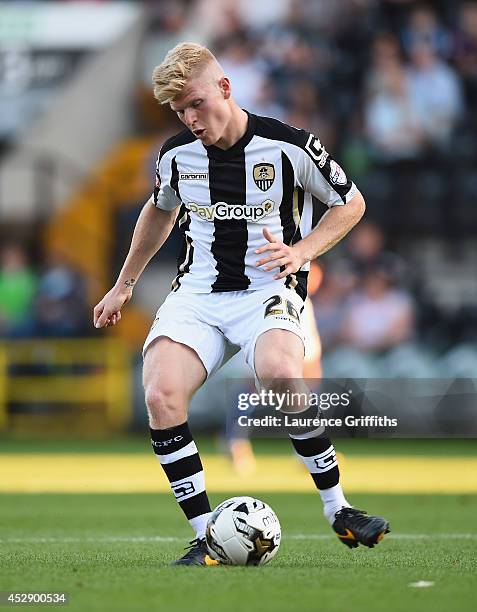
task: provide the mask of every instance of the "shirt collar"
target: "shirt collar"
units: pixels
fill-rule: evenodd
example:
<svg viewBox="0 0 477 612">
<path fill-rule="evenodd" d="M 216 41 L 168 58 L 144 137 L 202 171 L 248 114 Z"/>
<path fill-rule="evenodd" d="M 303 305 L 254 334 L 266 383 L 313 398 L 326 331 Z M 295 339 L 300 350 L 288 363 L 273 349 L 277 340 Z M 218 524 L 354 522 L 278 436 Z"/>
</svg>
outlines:
<svg viewBox="0 0 477 612">
<path fill-rule="evenodd" d="M 238 153 L 242 152 L 249 143 L 255 134 L 256 120 L 256 116 L 246 111 L 248 118 L 248 122 L 246 131 L 242 137 L 233 145 L 228 149 L 224 150 L 214 145 L 208 145 L 210 146 L 203 145 L 207 152 L 208 157 L 220 160 L 228 160 L 233 158 Z"/>
</svg>

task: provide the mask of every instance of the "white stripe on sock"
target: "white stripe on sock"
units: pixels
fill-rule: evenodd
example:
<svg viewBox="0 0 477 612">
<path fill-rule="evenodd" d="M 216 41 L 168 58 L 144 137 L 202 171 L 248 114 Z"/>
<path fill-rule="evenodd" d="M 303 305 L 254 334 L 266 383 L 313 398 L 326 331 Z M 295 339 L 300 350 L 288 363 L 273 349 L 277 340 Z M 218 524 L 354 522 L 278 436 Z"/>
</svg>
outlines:
<svg viewBox="0 0 477 612">
<path fill-rule="evenodd" d="M 186 477 L 180 480 L 170 483 L 173 492 L 176 499 L 179 503 L 204 491 L 205 491 L 205 479 L 203 469 L 195 474 Z"/>
<path fill-rule="evenodd" d="M 191 442 L 182 448 L 178 450 L 171 453 L 162 455 L 156 454 L 156 456 L 161 464 L 167 464 L 172 463 L 181 459 L 185 457 L 190 456 L 198 452 L 195 442 L 191 440 Z"/>
<path fill-rule="evenodd" d="M 314 456 L 308 457 L 303 456 L 297 453 L 298 456 L 305 465 L 311 474 L 312 473 L 317 474 L 326 472 L 338 465 L 338 464 L 334 447 L 331 445 L 327 450 Z"/>
<path fill-rule="evenodd" d="M 201 539 L 205 537 L 205 532 L 208 519 L 211 513 L 209 512 L 190 519 L 189 518 L 189 522 L 192 528 L 196 533 L 197 538 Z"/>
<path fill-rule="evenodd" d="M 335 513 L 343 507 L 349 507 L 350 505 L 345 497 L 340 482 L 334 486 L 327 489 L 320 490 L 319 492 L 324 506 L 323 511 L 325 516 L 331 525 L 332 525 L 335 519 Z"/>
<path fill-rule="evenodd" d="M 290 438 L 294 439 L 301 440 L 317 437 L 318 437 L 325 432 L 325 428 L 326 427 L 322 426 L 314 430 L 301 434 L 290 434 Z"/>
</svg>

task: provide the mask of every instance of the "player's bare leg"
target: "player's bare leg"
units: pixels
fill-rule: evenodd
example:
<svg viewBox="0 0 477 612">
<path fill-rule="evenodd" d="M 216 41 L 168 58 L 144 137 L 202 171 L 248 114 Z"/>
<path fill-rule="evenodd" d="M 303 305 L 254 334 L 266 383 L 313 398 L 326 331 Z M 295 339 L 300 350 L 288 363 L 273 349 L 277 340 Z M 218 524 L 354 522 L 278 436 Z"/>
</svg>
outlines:
<svg viewBox="0 0 477 612">
<path fill-rule="evenodd" d="M 305 307 L 300 318 L 305 331 L 306 339 L 306 352 L 303 364 L 303 377 L 306 379 L 320 379 L 322 375 L 321 362 L 321 351 L 322 353 L 321 341 L 317 327 L 312 303 L 309 297 L 305 300 Z M 228 448 L 234 468 L 239 475 L 250 475 L 256 468 L 256 463 L 251 442 L 247 435 L 242 433 L 240 437 L 231 437 L 228 442 Z"/>
<path fill-rule="evenodd" d="M 281 329 L 272 329 L 265 332 L 258 337 L 255 348 L 255 371 L 257 376 L 260 381 L 269 381 L 274 386 L 281 385 L 281 380 L 291 379 L 286 383 L 294 385 L 296 380 L 299 384 L 303 376 L 304 346 L 302 340 L 295 334 L 287 330 Z"/>
<path fill-rule="evenodd" d="M 339 482 L 340 475 L 335 450 L 330 440 L 324 433 L 324 427 L 298 434 L 290 432 L 290 437 L 296 452 L 301 460 L 308 469 L 319 491 L 324 507 L 324 514 L 340 540 L 350 548 L 354 548 L 361 544 L 372 547 L 380 541 L 389 530 L 388 520 L 375 516 L 369 516 L 364 512 L 351 507 L 345 497 Z M 266 332 L 258 338 L 255 350 L 255 369 L 258 380 L 266 387 L 277 393 L 288 391 L 301 393 L 306 389 L 303 379 L 303 341 L 295 334 L 286 330 L 274 329 Z M 286 405 L 286 412 L 301 412 L 307 409 L 307 405 L 293 404 Z"/>
<path fill-rule="evenodd" d="M 200 359 L 193 349 L 166 337 L 160 337 L 147 350 L 144 361 L 143 378 L 153 449 L 169 480 L 175 497 L 196 534 L 189 551 L 174 564 L 183 565 L 217 565 L 208 555 L 204 537 L 207 520 L 211 510 L 205 487 L 204 473 L 198 451 L 188 426 L 187 419 L 188 405 L 193 394 L 205 381 L 207 373 Z"/>
<path fill-rule="evenodd" d="M 173 427 L 182 423 L 187 419 L 188 405 L 193 395 L 206 379 L 207 373 L 199 357 L 193 349 L 183 344 L 174 341 L 167 337 L 161 337 L 148 348 L 144 358 L 143 373 L 143 382 L 145 393 L 145 398 L 151 429 L 164 429 Z"/>
</svg>

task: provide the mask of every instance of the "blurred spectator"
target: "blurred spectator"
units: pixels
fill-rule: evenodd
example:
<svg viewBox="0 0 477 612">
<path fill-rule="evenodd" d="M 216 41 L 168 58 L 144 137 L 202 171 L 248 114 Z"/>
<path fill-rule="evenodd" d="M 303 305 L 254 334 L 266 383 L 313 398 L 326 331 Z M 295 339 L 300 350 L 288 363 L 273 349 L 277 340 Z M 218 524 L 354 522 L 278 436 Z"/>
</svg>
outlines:
<svg viewBox="0 0 477 612">
<path fill-rule="evenodd" d="M 257 24 L 266 28 L 272 24 L 284 20 L 289 10 L 289 7 L 293 0 L 263 0 L 259 3 L 254 0 L 233 0 L 241 17 L 244 26 L 249 29 L 253 29 L 257 28 Z"/>
<path fill-rule="evenodd" d="M 144 96 L 146 90 L 148 97 L 141 101 L 144 105 L 154 100 L 154 115 L 161 115 L 160 109 L 151 95 L 151 76 L 153 69 L 158 63 L 157 59 L 165 56 L 168 50 L 177 44 L 178 38 L 183 31 L 189 17 L 188 0 L 163 0 L 159 2 L 148 0 L 145 4 L 147 23 L 147 29 L 143 43 L 143 49 L 145 60 L 143 67 L 143 87 L 138 95 Z M 147 105 L 145 111 L 150 112 Z"/>
<path fill-rule="evenodd" d="M 265 70 L 256 59 L 251 41 L 246 37 L 238 35 L 233 38 L 228 40 L 219 55 L 218 60 L 223 68 L 225 75 L 231 79 L 233 95 L 237 103 L 243 108 L 250 109 L 258 102 L 260 92 L 262 92 L 265 84 Z"/>
<path fill-rule="evenodd" d="M 379 266 L 365 273 L 362 288 L 358 289 L 350 297 L 347 303 L 347 311 L 344 322 L 342 340 L 353 347 L 362 350 L 382 351 L 395 347 L 412 338 L 414 331 L 414 304 L 410 295 L 407 291 L 393 287 L 392 280 L 386 269 Z"/>
<path fill-rule="evenodd" d="M 289 45 L 283 45 L 283 43 L 277 41 L 276 46 L 282 47 L 285 52 L 281 63 L 275 66 L 274 75 L 281 87 L 284 88 L 282 95 L 286 96 L 292 92 L 294 86 L 298 79 L 307 80 L 317 86 L 324 87 L 329 84 L 329 74 L 332 64 L 332 57 L 326 44 L 326 40 L 318 37 L 312 43 L 303 38 L 298 34 L 294 32 L 289 35 L 288 40 Z"/>
<path fill-rule="evenodd" d="M 397 30 L 402 27 L 407 23 L 409 12 L 416 4 L 416 0 L 381 0 L 375 3 L 379 19 L 392 29 Z"/>
<path fill-rule="evenodd" d="M 36 275 L 27 262 L 27 256 L 21 245 L 14 243 L 3 245 L 0 255 L 0 334 L 13 332 L 17 326 L 21 325 L 28 320 L 35 292 L 37 281 Z"/>
<path fill-rule="evenodd" d="M 402 39 L 404 50 L 411 55 L 414 48 L 422 44 L 427 44 L 432 48 L 433 52 L 443 58 L 448 58 L 451 52 L 452 44 L 452 39 L 450 33 L 439 21 L 436 12 L 432 6 L 427 4 L 417 6 L 410 11 L 407 25 L 403 28 L 402 35 Z"/>
<path fill-rule="evenodd" d="M 146 0 L 145 5 L 147 9 L 147 13 L 149 24 L 149 28 L 162 36 L 172 33 L 181 32 L 186 23 L 187 17 L 188 3 L 184 0 L 163 0 L 159 3 Z"/>
<path fill-rule="evenodd" d="M 355 284 L 355 275 L 345 260 L 328 263 L 325 267 L 322 280 L 318 290 L 311 295 L 317 326 L 320 334 L 323 350 L 327 351 L 335 347 L 341 342 L 347 310 L 347 300 Z M 313 274 L 310 279 L 313 281 Z"/>
<path fill-rule="evenodd" d="M 359 283 L 369 271 L 377 268 L 384 269 L 390 277 L 395 281 L 403 280 L 404 272 L 404 263 L 401 257 L 385 248 L 385 238 L 383 233 L 379 226 L 372 222 L 368 221 L 362 221 L 350 234 L 346 243 L 347 253 L 346 259 L 350 269 L 354 272 L 356 278 L 355 282 Z"/>
<path fill-rule="evenodd" d="M 317 89 L 309 79 L 297 79 L 293 84 L 289 93 L 289 109 L 285 121 L 299 128 L 306 129 L 319 137 L 329 151 L 333 151 L 336 141 L 336 137 L 332 117 L 320 103 L 321 100 Z"/>
<path fill-rule="evenodd" d="M 477 104 L 477 2 L 473 1 L 471 2 L 466 2 L 460 7 L 459 14 L 458 26 L 455 39 L 455 57 L 456 65 L 463 79 L 469 106 L 474 108 Z"/>
<path fill-rule="evenodd" d="M 287 97 L 291 92 L 297 79 L 305 79 L 318 86 L 324 86 L 329 83 L 329 74 L 336 58 L 333 53 L 331 42 L 329 38 L 317 30 L 305 15 L 305 4 L 300 0 L 292 0 L 288 7 L 288 11 L 284 19 L 266 28 L 256 27 L 254 32 L 260 39 L 260 56 L 267 62 L 268 71 L 273 77 L 277 83 L 282 101 L 286 101 Z"/>
<path fill-rule="evenodd" d="M 59 257 L 53 254 L 48 261 L 47 266 L 40 278 L 34 312 L 34 324 L 31 335 L 58 337 L 69 337 L 80 336 L 87 333 L 90 315 L 86 289 L 84 280 L 79 273 L 72 269 Z"/>
<path fill-rule="evenodd" d="M 419 127 L 416 115 L 410 101 L 408 87 L 404 70 L 397 66 L 388 72 L 381 82 L 382 89 L 369 99 L 365 111 L 366 130 L 369 141 L 378 157 L 381 161 L 388 160 L 393 161 L 395 160 L 416 158 L 420 151 L 423 141 L 422 132 Z"/>
<path fill-rule="evenodd" d="M 248 110 L 256 114 L 264 116 L 271 117 L 284 121 L 285 119 L 285 110 L 282 104 L 279 103 L 276 87 L 271 78 L 264 78 L 261 89 L 257 93 L 257 97 L 255 103 Z"/>
<path fill-rule="evenodd" d="M 399 51 L 396 40 L 391 35 L 384 35 L 376 39 L 373 50 L 373 66 L 367 80 L 367 88 L 364 112 L 365 130 L 369 142 L 377 157 L 381 161 L 391 161 L 415 158 L 421 150 L 424 140 L 424 135 L 418 120 L 418 116 L 411 97 L 409 85 L 404 66 L 399 56 Z"/>
<path fill-rule="evenodd" d="M 402 59 L 398 40 L 391 32 L 381 32 L 376 35 L 371 45 L 370 64 L 366 72 L 365 86 L 365 90 L 368 95 L 373 95 L 382 88 L 381 82 L 388 70 L 392 70 L 397 66 L 402 66 Z"/>
<path fill-rule="evenodd" d="M 236 0 L 198 0 L 189 8 L 190 20 L 188 31 L 191 35 L 185 39 L 206 41 L 220 33 L 224 40 L 243 30 L 244 25 L 240 11 L 240 7 Z"/>
<path fill-rule="evenodd" d="M 463 114 L 463 102 L 461 88 L 458 77 L 453 69 L 439 59 L 431 45 L 425 42 L 420 42 L 411 49 L 411 65 L 408 72 L 409 82 L 409 91 L 412 103 L 416 111 L 419 124 L 429 145 L 447 145 L 457 122 Z"/>
<path fill-rule="evenodd" d="M 356 26 L 358 20 L 364 20 L 374 0 L 334 0 L 331 2 L 328 0 L 313 0 L 313 3 L 306 0 L 298 0 L 302 6 L 304 21 L 307 25 L 326 33 L 334 38 L 339 32 L 352 26 Z"/>
<path fill-rule="evenodd" d="M 404 265 L 399 256 L 384 248 L 384 235 L 378 226 L 370 222 L 361 222 L 351 233 L 346 243 L 347 251 L 345 256 L 330 262 L 326 267 L 322 283 L 316 295 L 312 297 L 318 326 L 321 336 L 324 350 L 328 351 L 343 343 L 361 350 L 384 350 L 395 346 L 411 338 L 414 332 L 414 306 L 412 298 L 406 290 L 397 288 L 403 276 Z"/>
</svg>

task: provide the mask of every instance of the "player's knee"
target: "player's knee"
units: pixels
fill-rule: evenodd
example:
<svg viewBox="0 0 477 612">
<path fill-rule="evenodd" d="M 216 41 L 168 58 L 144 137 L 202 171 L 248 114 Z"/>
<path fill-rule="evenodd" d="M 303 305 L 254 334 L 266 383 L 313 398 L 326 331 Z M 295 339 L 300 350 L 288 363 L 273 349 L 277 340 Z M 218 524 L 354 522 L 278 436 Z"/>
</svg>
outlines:
<svg viewBox="0 0 477 612">
<path fill-rule="evenodd" d="M 260 380 L 270 381 L 271 386 L 281 386 L 280 380 L 285 380 L 299 378 L 302 376 L 300 363 L 298 365 L 294 359 L 278 355 L 273 355 L 261 364 L 257 373 Z"/>
<path fill-rule="evenodd" d="M 175 421 L 179 415 L 183 414 L 184 408 L 184 400 L 183 395 L 177 387 L 171 384 L 163 383 L 165 384 L 157 384 L 153 386 L 146 386 L 145 391 L 145 400 L 149 415 L 151 426 L 156 427 L 167 427 L 170 423 Z"/>
</svg>

